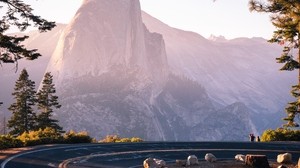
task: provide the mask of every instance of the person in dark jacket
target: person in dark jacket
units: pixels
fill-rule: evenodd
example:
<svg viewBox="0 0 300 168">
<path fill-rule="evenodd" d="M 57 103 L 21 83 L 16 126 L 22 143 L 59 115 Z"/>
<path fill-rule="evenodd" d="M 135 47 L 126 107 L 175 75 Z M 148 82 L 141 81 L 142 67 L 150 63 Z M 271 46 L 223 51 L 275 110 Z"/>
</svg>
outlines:
<svg viewBox="0 0 300 168">
<path fill-rule="evenodd" d="M 260 137 L 258 135 L 256 138 L 256 142 L 260 142 Z"/>
<path fill-rule="evenodd" d="M 249 134 L 250 141 L 253 142 L 254 142 L 255 138 L 254 134 Z"/>
</svg>

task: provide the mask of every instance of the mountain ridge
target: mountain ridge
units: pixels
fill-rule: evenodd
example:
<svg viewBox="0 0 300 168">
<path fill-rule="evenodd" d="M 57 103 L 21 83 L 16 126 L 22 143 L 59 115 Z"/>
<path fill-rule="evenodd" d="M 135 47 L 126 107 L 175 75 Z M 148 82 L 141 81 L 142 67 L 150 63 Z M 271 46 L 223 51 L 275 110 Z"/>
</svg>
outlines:
<svg viewBox="0 0 300 168">
<path fill-rule="evenodd" d="M 207 96 L 201 96 L 205 92 L 197 83 L 184 79 L 177 78 L 172 75 L 165 48 L 164 36 L 155 32 L 149 32 L 147 27 L 142 21 L 141 11 L 139 5 L 139 1 L 134 1 L 118 3 L 120 0 L 108 1 L 87 1 L 78 11 L 74 19 L 66 28 L 48 66 L 47 71 L 55 72 L 53 78 L 58 81 L 56 85 L 61 98 L 63 107 L 57 114 L 58 118 L 69 118 L 61 123 L 66 128 L 77 128 L 79 124 L 81 128 L 89 130 L 91 134 L 97 137 L 97 127 L 103 134 L 121 134 L 128 137 L 133 133 L 140 137 L 149 140 L 183 140 L 198 139 L 190 133 L 190 129 L 201 121 L 203 116 L 212 116 L 215 111 Z M 251 127 L 246 127 L 243 131 L 251 132 Z M 83 30 L 80 25 L 93 25 L 92 27 L 86 26 Z M 81 119 L 82 110 L 87 117 Z M 190 86 L 195 89 L 187 93 L 190 88 L 186 86 Z M 90 120 L 100 120 L 101 126 L 96 122 Z M 78 108 L 74 108 L 71 104 L 77 104 Z M 170 80 L 176 83 L 176 85 L 170 84 Z M 208 134 L 203 130 L 200 134 Z M 111 9 L 118 9 L 111 13 Z M 219 138 L 225 136 L 220 133 Z M 73 96 L 67 96 L 73 92 Z M 96 18 L 92 16 L 101 16 Z M 83 121 L 78 123 L 74 121 Z M 107 83 L 102 81 L 110 81 Z"/>
<path fill-rule="evenodd" d="M 47 70 L 54 73 L 58 93 L 63 105 L 63 109 L 56 112 L 56 115 L 66 129 L 87 130 L 95 137 L 104 136 L 108 134 L 119 134 L 133 136 L 132 132 L 137 132 L 138 136 L 150 140 L 232 140 L 228 137 L 236 136 L 236 140 L 246 140 L 249 132 L 259 132 L 265 128 L 255 129 L 264 124 L 260 124 L 256 117 L 261 113 L 279 112 L 287 97 L 289 87 L 283 89 L 290 84 L 291 75 L 282 79 L 274 80 L 277 76 L 273 73 L 278 66 L 270 63 L 253 52 L 253 48 L 259 49 L 259 53 L 267 54 L 269 58 L 280 49 L 269 45 L 261 39 L 239 38 L 222 42 L 215 42 L 205 38 L 198 34 L 173 28 L 141 12 L 137 1 L 130 1 L 119 6 L 120 10 L 116 10 L 116 16 L 112 16 L 105 22 L 97 17 L 100 11 L 86 10 L 84 18 L 80 20 L 82 10 L 78 10 L 72 23 L 66 28 L 60 28 L 66 32 L 57 31 L 61 34 L 60 41 Z M 136 19 L 136 24 L 131 21 L 122 25 L 118 12 L 124 10 L 122 16 L 139 14 Z M 116 7 L 118 0 L 108 1 L 85 1 L 84 5 L 89 5 L 88 10 L 96 7 L 95 3 L 108 3 L 108 5 Z M 97 51 L 99 44 L 106 44 L 105 51 L 111 60 L 99 52 L 95 54 L 77 54 Z M 238 110 L 243 116 L 235 117 L 235 122 L 230 123 L 223 119 L 235 114 Z M 119 36 L 103 33 L 112 27 L 118 28 Z M 243 124 L 235 134 L 228 131 Z M 264 78 L 275 83 L 271 88 L 263 79 Z M 218 122 L 229 126 L 224 130 L 218 126 Z M 93 30 L 99 23 L 104 31 Z M 133 52 L 135 47 L 142 45 L 142 49 Z M 263 64 L 251 60 L 250 58 L 260 59 Z M 96 40 L 106 36 L 110 37 L 100 42 Z M 255 64 L 268 66 L 265 67 L 253 68 Z M 196 90 L 189 91 L 188 86 L 195 86 Z M 121 26 L 109 26 L 110 21 Z M 112 44 L 114 37 L 118 41 L 118 45 Z M 78 53 L 71 49 L 77 44 Z M 109 13 L 111 7 L 107 8 L 101 9 Z M 134 7 L 135 14 L 127 12 Z M 247 77 L 240 77 L 243 73 L 247 72 Z M 139 57 L 137 61 L 130 62 L 135 57 Z M 80 25 L 89 25 L 82 30 Z M 79 40 L 84 35 L 88 40 Z M 106 62 L 104 64 L 96 62 L 101 57 L 100 61 Z M 255 77 L 265 73 L 264 77 L 257 78 Z M 115 53 L 128 53 L 127 57 L 120 54 Z M 225 55 L 227 59 L 221 59 L 220 55 Z M 210 135 L 210 128 L 216 136 Z M 172 83 L 182 83 L 173 87 Z M 259 88 L 269 88 L 266 92 Z M 269 92 L 273 93 L 269 96 L 263 97 Z M 141 54 L 131 57 L 135 52 Z M 74 27 L 75 22 L 82 22 Z M 124 28 L 129 23 L 134 25 Z M 223 116 L 217 121 L 216 116 Z M 71 63 L 74 58 L 77 63 Z M 49 42 L 50 46 L 56 41 Z M 125 110 L 127 114 L 120 113 Z M 227 114 L 225 118 L 221 113 Z M 130 8 L 131 3 L 136 3 Z M 135 31 L 135 25 L 139 31 Z M 93 67 L 96 70 L 88 70 Z M 205 119 L 209 119 L 208 125 Z M 83 48 L 84 44 L 89 45 Z M 128 30 L 130 35 L 126 35 Z M 261 105 L 266 103 L 266 107 Z M 89 41 L 95 42 L 90 44 Z"/>
</svg>

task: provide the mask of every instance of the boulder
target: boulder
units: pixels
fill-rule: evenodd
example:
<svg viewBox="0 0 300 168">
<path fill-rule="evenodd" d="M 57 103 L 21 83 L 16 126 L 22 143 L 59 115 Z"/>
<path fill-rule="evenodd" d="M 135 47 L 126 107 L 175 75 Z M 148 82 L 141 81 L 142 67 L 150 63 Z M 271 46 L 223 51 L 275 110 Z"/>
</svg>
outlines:
<svg viewBox="0 0 300 168">
<path fill-rule="evenodd" d="M 148 159 L 144 160 L 143 164 L 144 168 L 161 168 L 166 167 L 166 162 L 163 160 L 158 159 L 154 158 L 146 158 Z"/>
<path fill-rule="evenodd" d="M 298 163 L 298 168 L 300 168 L 300 158 L 299 156 Z"/>
<path fill-rule="evenodd" d="M 154 160 L 158 166 L 158 167 L 162 168 L 160 167 L 165 167 L 166 166 L 166 162 L 164 160 L 156 159 L 154 157 Z"/>
<path fill-rule="evenodd" d="M 198 165 L 199 164 L 198 159 L 195 155 L 191 155 L 189 156 L 188 156 L 186 164 L 187 166 L 194 165 Z"/>
<path fill-rule="evenodd" d="M 247 154 L 245 158 L 245 164 L 252 167 L 259 168 L 270 168 L 267 157 L 265 156 L 267 155 L 255 155 Z"/>
<path fill-rule="evenodd" d="M 187 161 L 185 160 L 176 160 L 176 166 L 180 166 L 181 167 L 182 166 L 186 166 Z"/>
<path fill-rule="evenodd" d="M 277 157 L 277 162 L 280 163 L 292 163 L 292 154 L 288 153 L 283 153 L 285 154 L 279 154 Z"/>
<path fill-rule="evenodd" d="M 144 160 L 143 164 L 144 168 L 158 168 L 158 166 L 156 162 L 153 158 L 146 158 L 148 159 Z"/>
<path fill-rule="evenodd" d="M 276 168 L 287 168 L 289 167 L 283 166 L 285 165 L 281 165 Z"/>
<path fill-rule="evenodd" d="M 235 157 L 235 160 L 245 162 L 245 155 L 239 154 L 238 153 Z"/>
<path fill-rule="evenodd" d="M 215 162 L 217 159 L 213 154 L 209 153 L 208 152 L 205 156 L 205 160 L 209 162 Z"/>
</svg>

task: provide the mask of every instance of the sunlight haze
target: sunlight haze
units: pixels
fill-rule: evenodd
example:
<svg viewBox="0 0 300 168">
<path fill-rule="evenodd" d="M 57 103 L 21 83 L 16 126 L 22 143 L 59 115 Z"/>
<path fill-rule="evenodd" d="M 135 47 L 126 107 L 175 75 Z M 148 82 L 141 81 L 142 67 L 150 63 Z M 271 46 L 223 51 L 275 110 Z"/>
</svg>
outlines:
<svg viewBox="0 0 300 168">
<path fill-rule="evenodd" d="M 248 0 L 217 0 L 219 1 L 206 0 L 140 0 L 142 10 L 146 12 L 167 24 L 173 27 L 195 32 L 207 38 L 211 35 L 218 36 L 224 36 L 228 39 L 240 37 L 259 37 L 270 38 L 273 32 L 274 27 L 272 25 L 269 20 L 269 16 L 266 14 L 251 13 L 248 8 Z M 34 13 L 38 14 L 45 18 L 58 23 L 68 23 L 72 18 L 81 4 L 82 0 L 25 0 L 25 2 L 31 4 L 34 9 Z"/>
<path fill-rule="evenodd" d="M 249 141 L 249 134 L 260 135 L 268 129 L 274 129 L 282 127 L 286 114 L 285 109 L 288 102 L 296 101 L 290 96 L 290 89 L 297 81 L 296 72 L 284 72 L 278 70 L 283 66 L 276 61 L 286 58 L 281 56 L 284 45 L 268 42 L 275 29 L 270 22 L 269 15 L 249 11 L 249 0 L 23 0 L 34 9 L 33 14 L 47 20 L 56 22 L 57 26 L 50 31 L 40 33 L 31 27 L 21 33 L 11 27 L 10 31 L 5 31 L 1 61 L 6 65 L 1 66 L 0 77 L 0 102 L 3 102 L 0 111 L 0 120 L 8 119 L 0 125 L 0 130 L 6 126 L 18 135 L 28 130 L 44 129 L 44 118 L 58 122 L 65 131 L 73 130 L 77 132 L 85 131 L 93 138 L 101 140 L 108 135 L 124 137 L 137 137 L 149 142 L 185 142 L 194 141 L 201 142 L 219 141 L 234 142 Z M 43 97 L 44 93 L 53 95 L 58 102 L 51 101 L 51 106 L 42 103 L 51 100 Z M 42 56 L 37 59 L 30 61 L 21 58 L 25 57 L 34 59 L 38 53 Z M 19 43 L 28 50 L 18 48 Z M 23 121 L 29 114 L 32 119 Z M 22 42 L 22 35 L 29 37 Z M 52 83 L 45 85 L 45 78 Z M 52 77 L 43 78 L 49 72 Z M 0 14 L 5 14 L 5 6 Z M 34 138 L 37 143 L 44 142 Z M 15 64 L 6 64 L 6 62 L 15 62 Z M 28 126 L 22 130 L 23 125 Z"/>
</svg>

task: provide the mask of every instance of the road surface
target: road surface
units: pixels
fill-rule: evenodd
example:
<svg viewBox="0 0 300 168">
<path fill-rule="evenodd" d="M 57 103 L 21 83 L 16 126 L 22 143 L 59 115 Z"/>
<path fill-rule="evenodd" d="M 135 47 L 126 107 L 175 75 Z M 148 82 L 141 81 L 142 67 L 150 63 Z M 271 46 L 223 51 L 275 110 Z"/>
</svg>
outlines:
<svg viewBox="0 0 300 168">
<path fill-rule="evenodd" d="M 81 167 L 126 168 L 137 168 L 142 167 L 142 163 L 146 158 L 151 157 L 165 160 L 167 162 L 174 163 L 176 159 L 185 159 L 190 155 L 196 155 L 200 160 L 203 159 L 206 153 L 212 153 L 219 159 L 233 159 L 236 154 L 266 154 L 269 160 L 276 160 L 277 155 L 286 152 L 292 153 L 294 162 L 297 162 L 300 156 L 300 142 L 279 142 L 273 143 L 239 142 L 145 142 L 143 143 L 125 143 L 103 144 L 87 144 L 65 145 L 44 146 L 17 154 L 10 157 L 5 160 L 0 160 L 1 164 L 1 168 L 37 168 L 64 167 L 73 168 Z"/>
</svg>

